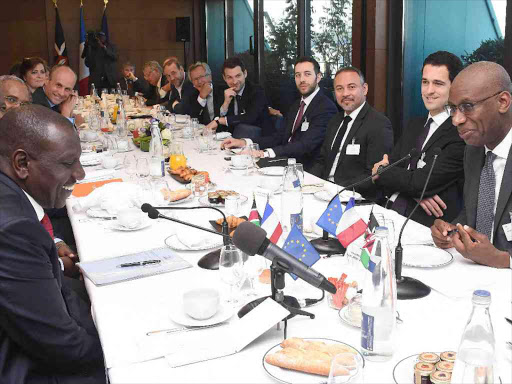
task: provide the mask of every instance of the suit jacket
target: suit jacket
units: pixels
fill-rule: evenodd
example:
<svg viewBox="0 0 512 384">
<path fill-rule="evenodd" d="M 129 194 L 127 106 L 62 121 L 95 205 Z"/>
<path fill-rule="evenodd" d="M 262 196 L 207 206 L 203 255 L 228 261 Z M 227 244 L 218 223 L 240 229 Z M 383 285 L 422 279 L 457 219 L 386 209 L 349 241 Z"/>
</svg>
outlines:
<svg viewBox="0 0 512 384">
<path fill-rule="evenodd" d="M 395 192 L 400 192 L 399 196 L 407 200 L 406 216 L 410 213 L 416 204 L 415 198 L 419 198 L 427 178 L 433 158 L 433 150 L 438 146 L 442 151 L 437 160 L 425 193 L 426 198 L 438 194 L 448 207 L 444 212 L 443 220 L 450 221 L 456 217 L 462 207 L 461 198 L 461 187 L 464 181 L 463 159 L 465 144 L 458 134 L 456 129 L 453 125 L 449 117 L 436 131 L 425 144 L 422 151 L 425 155 L 424 160 L 426 164 L 423 168 L 414 170 L 407 170 L 409 163 L 405 162 L 381 174 L 376 184 L 387 191 L 388 196 Z M 423 130 L 427 117 L 421 117 L 410 121 L 401 138 L 393 150 L 389 159 L 391 163 L 407 155 L 412 148 L 416 147 L 416 140 Z M 419 207 L 411 219 L 430 227 L 435 220 L 435 216 L 429 216 Z M 411 159 L 412 163 L 418 159 Z"/>
<path fill-rule="evenodd" d="M 466 176 L 464 184 L 464 206 L 459 215 L 452 223 L 459 223 L 476 229 L 476 219 L 480 178 L 481 171 L 484 164 L 485 156 L 485 148 L 467 145 L 465 150 L 464 159 L 464 171 Z M 510 212 L 512 211 L 512 148 L 511 146 L 506 164 L 497 203 L 494 221 L 493 234 L 493 244 L 497 249 L 508 252 L 512 254 L 512 242 L 507 241 L 505 234 L 503 230 L 503 225 L 511 222 Z"/>
<path fill-rule="evenodd" d="M 164 104 L 168 102 L 169 100 L 169 92 L 166 93 L 164 97 L 161 97 L 158 91 L 157 90 L 157 86 L 154 86 L 150 84 L 148 84 L 146 95 L 145 93 L 144 96 L 147 100 L 145 105 L 150 106 L 158 104 Z M 162 87 L 168 83 L 167 77 L 162 75 L 161 80 L 161 87 Z"/>
<path fill-rule="evenodd" d="M 238 106 L 238 115 L 235 115 L 234 104 L 235 104 L 234 97 L 230 102 L 226 117 L 229 129 L 232 132 L 234 128 L 239 124 L 246 124 L 259 127 L 262 129 L 262 136 L 269 135 L 272 131 L 272 124 L 271 117 L 268 110 L 268 102 L 263 88 L 248 81 L 246 81 L 244 90 Z"/>
<path fill-rule="evenodd" d="M 200 123 L 206 125 L 211 122 L 208 110 L 207 105 L 201 106 L 197 100 L 199 95 L 199 91 L 195 88 L 193 90 L 185 101 L 184 108 L 184 112 L 189 115 L 193 118 L 198 118 Z M 224 100 L 224 96 L 223 89 L 216 86 L 213 89 L 214 118 L 220 116 L 220 108 Z M 227 129 L 220 125 L 216 132 L 221 132 Z"/>
<path fill-rule="evenodd" d="M 105 382 L 103 355 L 99 338 L 91 318 L 90 309 L 71 289 L 68 282 L 63 277 L 58 260 L 57 251 L 53 240 L 38 220 L 32 205 L 20 187 L 4 173 L 0 172 L 0 383 L 90 383 Z"/>
<path fill-rule="evenodd" d="M 182 86 L 181 97 L 178 91 L 174 85 L 171 86 L 171 90 L 170 99 L 167 108 L 170 111 L 177 114 L 185 114 L 185 101 L 188 100 L 195 89 L 192 83 L 186 78 Z M 176 100 L 179 103 L 173 108 L 172 106 Z"/>
<path fill-rule="evenodd" d="M 43 87 L 39 87 L 33 92 L 32 96 L 32 100 L 33 104 L 37 104 L 51 109 L 59 113 L 60 113 L 60 110 L 58 105 L 51 107 L 51 106 L 47 97 L 44 91 Z"/>
<path fill-rule="evenodd" d="M 127 90 L 128 95 L 132 98 L 135 94 L 135 92 L 138 92 L 143 94 L 147 94 L 149 89 L 149 85 L 143 78 L 139 78 L 135 81 L 133 81 L 122 76 L 119 80 L 120 85 L 122 90 Z"/>
<path fill-rule="evenodd" d="M 293 136 L 293 140 L 289 141 L 292 134 L 295 119 L 299 110 L 301 99 L 298 99 L 290 108 L 286 116 L 285 123 L 275 131 L 273 135 L 260 137 L 252 140 L 260 145 L 260 149 L 272 148 L 277 157 L 282 157 L 296 158 L 298 163 L 302 163 L 305 170 L 310 171 L 314 161 L 319 155 L 320 149 L 325 137 L 328 122 L 337 112 L 336 107 L 333 102 L 326 97 L 320 90 L 311 101 L 304 113 L 300 124 Z M 308 130 L 302 131 L 302 124 L 307 121 L 309 124 Z"/>
<path fill-rule="evenodd" d="M 117 65 L 118 55 L 116 45 L 107 42 L 104 49 L 97 46 L 93 47 L 88 44 L 84 51 L 85 55 L 85 64 L 90 68 L 90 83 L 94 83 L 98 88 L 100 84 L 104 84 L 101 77 L 105 76 L 111 88 L 115 87 L 118 78 L 117 73 Z"/>
<path fill-rule="evenodd" d="M 390 120 L 372 107 L 366 102 L 355 119 L 343 144 L 334 176 L 335 183 L 343 186 L 347 186 L 370 175 L 374 164 L 382 159 L 383 155 L 391 151 L 393 144 L 393 133 Z M 328 161 L 333 143 L 344 118 L 344 112 L 339 112 L 329 122 L 326 136 L 319 155 L 311 172 L 317 176 L 327 180 L 331 167 Z M 368 198 L 376 198 L 376 186 L 369 182 L 355 188 L 359 193 Z M 360 145 L 360 155 L 347 155 L 347 146 L 353 142 Z"/>
</svg>

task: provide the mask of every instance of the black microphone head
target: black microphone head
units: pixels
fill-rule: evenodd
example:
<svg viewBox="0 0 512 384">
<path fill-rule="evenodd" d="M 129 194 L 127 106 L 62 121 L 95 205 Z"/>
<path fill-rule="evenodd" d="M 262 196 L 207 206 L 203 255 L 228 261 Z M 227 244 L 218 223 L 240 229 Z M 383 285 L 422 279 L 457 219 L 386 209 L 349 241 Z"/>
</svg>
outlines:
<svg viewBox="0 0 512 384">
<path fill-rule="evenodd" d="M 243 252 L 251 256 L 255 255 L 266 240 L 266 231 L 260 227 L 250 222 L 246 221 L 247 222 L 243 222 L 237 227 L 233 236 L 233 242 L 235 246 Z"/>
<path fill-rule="evenodd" d="M 152 219 L 157 219 L 159 216 L 160 215 L 158 211 L 154 208 L 150 206 L 151 207 L 147 213 L 148 213 L 148 217 Z"/>
<path fill-rule="evenodd" d="M 141 209 L 143 212 L 147 213 L 153 208 L 151 204 L 147 203 L 143 203 L 145 204 L 142 204 Z"/>
<path fill-rule="evenodd" d="M 415 148 L 412 148 L 409 154 L 411 158 L 417 157 L 419 155 L 419 151 Z"/>
<path fill-rule="evenodd" d="M 433 150 L 433 155 L 435 156 L 439 156 L 442 151 L 441 148 L 437 147 L 436 146 Z"/>
</svg>

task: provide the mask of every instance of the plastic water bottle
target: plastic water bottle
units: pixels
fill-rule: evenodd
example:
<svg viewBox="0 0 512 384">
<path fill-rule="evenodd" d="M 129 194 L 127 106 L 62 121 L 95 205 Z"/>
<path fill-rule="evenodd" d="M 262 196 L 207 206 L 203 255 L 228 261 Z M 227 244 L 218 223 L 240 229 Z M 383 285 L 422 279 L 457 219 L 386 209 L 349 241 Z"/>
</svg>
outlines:
<svg viewBox="0 0 512 384">
<path fill-rule="evenodd" d="M 149 151 L 150 155 L 150 173 L 151 177 L 156 178 L 165 177 L 165 160 L 163 154 L 163 144 L 159 126 L 159 122 L 156 119 L 151 122 L 151 138 Z"/>
<path fill-rule="evenodd" d="M 366 359 L 373 361 L 384 361 L 390 359 L 393 355 L 395 344 L 397 291 L 394 265 L 388 241 L 388 229 L 384 227 L 377 227 L 374 234 L 374 241 L 370 257 L 371 261 L 369 271 L 366 275 L 363 291 L 362 306 L 361 341 L 361 350 Z"/>
<path fill-rule="evenodd" d="M 282 218 L 281 222 L 283 227 L 283 232 L 290 232 L 295 224 L 302 233 L 303 227 L 303 203 L 302 186 L 300 180 L 299 174 L 295 165 L 297 160 L 291 157 L 288 161 L 288 165 L 285 170 L 283 177 L 283 188 L 281 209 L 282 213 Z"/>
<path fill-rule="evenodd" d="M 91 86 L 91 96 L 95 98 L 98 98 L 98 94 L 94 83 L 92 83 Z"/>
<path fill-rule="evenodd" d="M 485 290 L 475 290 L 472 297 L 473 308 L 467 324 L 464 330 L 455 363 L 451 381 L 453 383 L 494 383 L 494 375 L 493 368 L 495 357 L 495 340 L 494 333 L 489 311 L 489 307 L 491 303 L 491 293 Z"/>
</svg>

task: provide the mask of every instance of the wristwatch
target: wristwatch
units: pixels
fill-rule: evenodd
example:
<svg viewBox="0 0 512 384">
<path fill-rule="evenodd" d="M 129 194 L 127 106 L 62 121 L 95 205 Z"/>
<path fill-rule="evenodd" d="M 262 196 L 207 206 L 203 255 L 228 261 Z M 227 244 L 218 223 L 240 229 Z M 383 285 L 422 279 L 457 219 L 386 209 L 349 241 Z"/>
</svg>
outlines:
<svg viewBox="0 0 512 384">
<path fill-rule="evenodd" d="M 214 120 L 215 121 L 219 124 L 219 121 L 220 117 L 215 117 Z"/>
</svg>

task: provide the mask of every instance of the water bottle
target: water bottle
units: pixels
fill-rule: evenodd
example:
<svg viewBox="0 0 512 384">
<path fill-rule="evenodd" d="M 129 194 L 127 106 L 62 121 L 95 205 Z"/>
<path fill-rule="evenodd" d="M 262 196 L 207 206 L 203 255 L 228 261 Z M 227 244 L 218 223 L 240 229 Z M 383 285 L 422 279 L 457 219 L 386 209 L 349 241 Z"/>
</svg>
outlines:
<svg viewBox="0 0 512 384">
<path fill-rule="evenodd" d="M 154 178 L 159 178 L 165 176 L 165 162 L 163 154 L 163 144 L 159 126 L 158 120 L 154 119 L 151 123 L 151 138 L 149 151 L 150 155 L 150 175 Z"/>
<path fill-rule="evenodd" d="M 91 96 L 94 98 L 98 98 L 97 90 L 96 89 L 94 83 L 92 83 L 91 86 Z"/>
<path fill-rule="evenodd" d="M 369 361 L 382 361 L 389 360 L 392 356 L 394 351 L 396 323 L 396 306 L 397 300 L 396 281 L 393 261 L 388 241 L 388 231 L 386 227 L 377 227 L 374 234 L 374 242 L 371 251 L 369 272 L 366 276 L 363 290 L 362 305 L 361 342 L 362 353 Z"/>
<path fill-rule="evenodd" d="M 119 100 L 118 103 L 118 109 L 117 118 L 116 122 L 118 135 L 121 137 L 126 137 L 127 133 L 126 128 L 126 114 L 121 100 Z"/>
<path fill-rule="evenodd" d="M 491 303 L 491 293 L 485 290 L 475 290 L 472 297 L 473 308 L 471 314 L 464 330 L 453 370 L 451 382 L 464 384 L 467 383 L 494 383 L 494 375 L 493 368 L 495 356 L 495 339 L 489 311 L 489 307 Z"/>
<path fill-rule="evenodd" d="M 117 83 L 116 92 L 121 98 L 122 96 L 122 91 L 120 83 Z"/>
<path fill-rule="evenodd" d="M 283 177 L 283 188 L 281 209 L 282 213 L 282 218 L 281 222 L 284 232 L 290 232 L 295 224 L 302 233 L 303 227 L 303 203 L 302 186 L 300 180 L 299 174 L 295 165 L 297 160 L 291 157 L 288 161 L 288 165 L 285 169 Z"/>
</svg>

